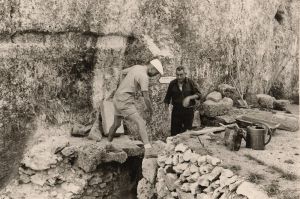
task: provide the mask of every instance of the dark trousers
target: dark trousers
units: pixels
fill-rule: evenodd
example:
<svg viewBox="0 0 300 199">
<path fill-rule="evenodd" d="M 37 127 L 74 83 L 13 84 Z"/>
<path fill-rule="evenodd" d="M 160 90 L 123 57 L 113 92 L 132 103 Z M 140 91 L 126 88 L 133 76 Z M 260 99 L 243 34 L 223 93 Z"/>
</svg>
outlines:
<svg viewBox="0 0 300 199">
<path fill-rule="evenodd" d="M 192 128 L 193 121 L 194 117 L 194 113 L 193 110 L 181 111 L 175 110 L 173 108 L 171 118 L 171 136 L 174 136 L 187 130 L 191 130 Z"/>
</svg>

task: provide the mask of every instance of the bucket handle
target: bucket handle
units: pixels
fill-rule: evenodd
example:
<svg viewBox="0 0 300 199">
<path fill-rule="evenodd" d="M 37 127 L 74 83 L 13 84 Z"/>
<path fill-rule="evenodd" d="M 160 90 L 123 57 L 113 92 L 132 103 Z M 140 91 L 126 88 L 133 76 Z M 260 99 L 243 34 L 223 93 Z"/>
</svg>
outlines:
<svg viewBox="0 0 300 199">
<path fill-rule="evenodd" d="M 263 144 L 266 145 L 270 142 L 272 137 L 270 128 L 269 127 L 269 126 L 263 123 L 259 122 L 255 123 L 263 126 L 265 130 L 265 134 L 269 136 L 268 140 Z"/>
</svg>

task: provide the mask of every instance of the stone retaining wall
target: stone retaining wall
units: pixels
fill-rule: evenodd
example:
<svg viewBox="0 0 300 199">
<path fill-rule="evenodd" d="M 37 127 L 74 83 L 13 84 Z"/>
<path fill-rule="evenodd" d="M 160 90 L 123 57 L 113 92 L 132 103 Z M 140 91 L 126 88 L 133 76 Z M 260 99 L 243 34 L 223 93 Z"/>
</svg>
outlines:
<svg viewBox="0 0 300 199">
<path fill-rule="evenodd" d="M 126 198 L 130 199 L 136 197 L 136 189 L 138 180 L 141 178 L 141 166 L 143 150 L 135 144 L 140 144 L 140 142 L 132 141 L 123 137 L 112 144 L 105 142 L 98 143 L 81 138 L 75 138 L 64 136 L 53 136 L 52 134 L 51 138 L 39 138 L 38 142 L 28 149 L 25 154 L 18 169 L 18 173 L 15 177 L 4 189 L 0 191 L 0 199 L 75 199 L 118 198 Z"/>
</svg>

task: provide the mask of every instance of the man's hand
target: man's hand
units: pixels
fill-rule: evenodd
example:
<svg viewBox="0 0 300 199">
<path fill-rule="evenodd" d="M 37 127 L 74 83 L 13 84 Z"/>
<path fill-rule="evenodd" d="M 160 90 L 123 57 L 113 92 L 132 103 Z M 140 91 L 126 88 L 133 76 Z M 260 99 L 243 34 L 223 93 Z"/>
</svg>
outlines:
<svg viewBox="0 0 300 199">
<path fill-rule="evenodd" d="M 188 107 L 190 104 L 191 97 L 190 96 L 186 97 L 183 101 L 183 107 Z"/>
<path fill-rule="evenodd" d="M 199 96 L 195 94 L 193 95 L 187 96 L 183 101 L 183 106 L 186 107 L 190 106 L 190 101 L 192 100 L 196 100 L 200 97 Z"/>
</svg>

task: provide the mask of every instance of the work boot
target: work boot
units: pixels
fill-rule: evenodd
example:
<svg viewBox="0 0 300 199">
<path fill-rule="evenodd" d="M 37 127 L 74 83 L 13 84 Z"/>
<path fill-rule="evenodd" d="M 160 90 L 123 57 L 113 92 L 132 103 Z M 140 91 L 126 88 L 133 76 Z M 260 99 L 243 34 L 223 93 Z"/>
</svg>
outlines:
<svg viewBox="0 0 300 199">
<path fill-rule="evenodd" d="M 144 158 L 148 159 L 151 158 L 157 158 L 157 150 L 152 147 L 148 148 L 145 148 Z"/>
<path fill-rule="evenodd" d="M 109 132 L 108 137 L 108 141 L 111 142 L 113 141 L 113 137 L 114 138 L 116 133 L 114 132 Z"/>
<path fill-rule="evenodd" d="M 108 141 L 111 142 L 112 142 L 113 138 L 119 137 L 125 134 L 119 133 L 114 133 L 114 134 L 110 136 L 109 132 L 108 134 L 104 134 L 103 136 L 108 138 Z"/>
</svg>

